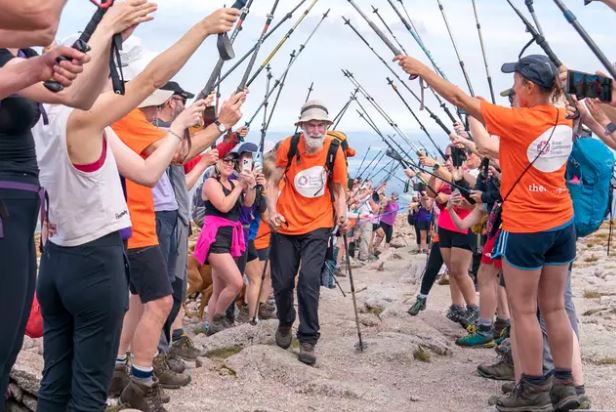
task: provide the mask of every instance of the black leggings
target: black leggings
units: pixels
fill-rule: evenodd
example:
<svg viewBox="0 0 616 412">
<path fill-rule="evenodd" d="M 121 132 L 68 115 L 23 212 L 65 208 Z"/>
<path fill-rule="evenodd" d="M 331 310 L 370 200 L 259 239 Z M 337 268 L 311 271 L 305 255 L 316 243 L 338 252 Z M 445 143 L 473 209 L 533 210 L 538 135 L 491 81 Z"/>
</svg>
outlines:
<svg viewBox="0 0 616 412">
<path fill-rule="evenodd" d="M 441 254 L 440 247 L 438 242 L 433 242 L 424 272 L 421 286 L 420 293 L 427 296 L 429 293 L 444 262 Z"/>
<path fill-rule="evenodd" d="M 8 385 L 10 371 L 22 346 L 24 333 L 32 302 L 36 283 L 36 261 L 34 239 L 34 234 L 39 208 L 39 199 L 37 193 L 13 190 L 0 189 L 0 208 L 4 207 L 7 214 L 1 218 L 5 237 L 0 238 L 0 278 L 2 283 L 0 290 L 0 411 L 4 410 L 4 395 Z"/>
</svg>

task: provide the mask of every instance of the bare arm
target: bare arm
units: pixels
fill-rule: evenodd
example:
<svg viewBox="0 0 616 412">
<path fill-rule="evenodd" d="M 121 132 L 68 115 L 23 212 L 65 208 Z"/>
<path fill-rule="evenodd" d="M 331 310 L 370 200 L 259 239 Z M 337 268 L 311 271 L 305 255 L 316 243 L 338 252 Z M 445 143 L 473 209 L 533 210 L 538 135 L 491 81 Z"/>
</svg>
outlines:
<svg viewBox="0 0 616 412">
<path fill-rule="evenodd" d="M 499 155 L 500 142 L 496 139 L 489 135 L 489 134 L 483 125 L 480 121 L 473 117 L 469 117 L 469 127 L 473 136 L 475 142 L 480 153 L 485 156 L 498 157 Z"/>
<path fill-rule="evenodd" d="M 218 151 L 214 149 L 204 154 L 200 160 L 193 168 L 185 177 L 186 181 L 186 185 L 189 191 L 191 190 L 198 181 L 208 167 L 214 164 L 218 159 Z"/>
<path fill-rule="evenodd" d="M 346 191 L 343 185 L 338 183 L 334 183 L 333 187 L 334 191 L 334 207 L 336 215 L 336 222 L 343 218 L 345 221 L 347 216 L 346 195 Z"/>
<path fill-rule="evenodd" d="M 454 223 L 458 229 L 463 230 L 467 230 L 481 221 L 481 218 L 484 213 L 480 207 L 474 207 L 470 214 L 463 219 L 461 219 L 450 203 L 448 205 L 448 209 L 451 217 Z"/>
<path fill-rule="evenodd" d="M 135 182 L 148 187 L 154 187 L 168 166 L 178 147 L 180 142 L 176 137 L 171 134 L 161 140 L 162 143 L 158 149 L 145 159 L 140 156 L 125 144 L 119 138 L 115 133 L 111 132 L 107 134 L 107 141 L 113 152 L 120 174 L 125 177 Z"/>
<path fill-rule="evenodd" d="M 60 16 L 66 0 L 51 0 L 47 1 L 33 0 L 22 0 L 18 1 L 10 0 L 0 0 L 0 25 L 1 29 L 28 31 L 40 31 L 41 36 L 36 43 L 28 44 L 18 47 L 41 46 L 46 46 L 52 43 L 57 30 Z M 5 46 L 1 40 L 0 47 L 17 47 L 15 46 Z M 0 35 L 0 39 L 4 40 L 7 38 Z"/>
<path fill-rule="evenodd" d="M 215 179 L 211 178 L 208 178 L 203 186 L 202 195 L 203 199 L 207 199 L 216 209 L 222 213 L 228 213 L 236 204 L 243 190 L 242 184 L 236 184 L 234 188 L 229 195 L 225 195 L 223 189 L 222 184 Z"/>
<path fill-rule="evenodd" d="M 411 75 L 418 75 L 436 92 L 455 106 L 463 110 L 468 114 L 483 121 L 480 109 L 480 100 L 468 95 L 460 88 L 441 77 L 431 69 L 420 61 L 409 56 L 400 55 L 394 59 L 399 62 L 404 71 Z"/>
<path fill-rule="evenodd" d="M 273 167 L 266 185 L 266 196 L 267 208 L 269 212 L 268 218 L 268 222 L 272 230 L 275 231 L 279 229 L 282 224 L 286 221 L 284 217 L 277 212 L 277 202 L 279 195 L 279 185 L 285 171 L 283 168 Z"/>
<path fill-rule="evenodd" d="M 44 47 L 52 43 L 56 34 L 56 28 L 49 28 L 29 31 L 21 29 L 12 30 L 8 29 L 0 28 L 0 47 L 24 49 L 25 48 L 39 46 Z"/>
</svg>

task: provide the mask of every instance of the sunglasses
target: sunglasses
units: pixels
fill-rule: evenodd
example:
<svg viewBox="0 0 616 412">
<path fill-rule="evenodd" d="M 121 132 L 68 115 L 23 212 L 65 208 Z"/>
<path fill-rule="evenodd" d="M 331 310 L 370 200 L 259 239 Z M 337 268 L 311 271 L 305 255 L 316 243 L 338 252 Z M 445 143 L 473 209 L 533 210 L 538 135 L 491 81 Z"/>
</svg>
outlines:
<svg viewBox="0 0 616 412">
<path fill-rule="evenodd" d="M 223 164 L 232 165 L 233 165 L 237 164 L 237 160 L 235 159 L 222 159 Z"/>
</svg>

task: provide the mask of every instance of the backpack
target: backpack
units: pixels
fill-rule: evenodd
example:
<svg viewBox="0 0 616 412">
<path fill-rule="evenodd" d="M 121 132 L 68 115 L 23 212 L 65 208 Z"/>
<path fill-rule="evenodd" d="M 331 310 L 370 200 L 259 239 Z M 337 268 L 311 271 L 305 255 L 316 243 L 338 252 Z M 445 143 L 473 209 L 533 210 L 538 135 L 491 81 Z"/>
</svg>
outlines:
<svg viewBox="0 0 616 412">
<path fill-rule="evenodd" d="M 204 173 L 203 177 L 201 181 L 197 186 L 193 194 L 191 211 L 191 215 L 192 219 L 196 225 L 200 228 L 202 227 L 205 213 L 205 202 L 202 197 L 202 189 L 205 182 L 207 178 L 211 175 L 213 171 L 210 166 Z"/>
<path fill-rule="evenodd" d="M 585 237 L 599 229 L 611 209 L 610 184 L 614 166 L 614 155 L 611 151 L 602 141 L 588 137 L 580 137 L 574 141 L 573 149 L 568 161 L 566 173 L 567 184 L 573 202 L 575 218 L 574 218 L 576 230 L 578 237 Z"/>
</svg>

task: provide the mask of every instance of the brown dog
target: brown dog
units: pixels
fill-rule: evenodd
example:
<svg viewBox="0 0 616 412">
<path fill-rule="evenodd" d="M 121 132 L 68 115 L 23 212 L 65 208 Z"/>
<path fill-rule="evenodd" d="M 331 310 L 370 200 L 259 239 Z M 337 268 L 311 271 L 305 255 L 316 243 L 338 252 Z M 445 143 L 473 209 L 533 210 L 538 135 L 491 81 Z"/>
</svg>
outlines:
<svg viewBox="0 0 616 412">
<path fill-rule="evenodd" d="M 210 264 L 200 265 L 198 261 L 189 252 L 187 263 L 187 299 L 192 297 L 196 298 L 201 293 L 201 298 L 199 308 L 196 314 L 200 320 L 203 320 L 205 308 L 213 292 L 212 275 L 212 270 Z M 245 305 L 244 301 L 245 293 L 245 284 L 236 300 L 237 307 Z M 185 306 L 185 311 L 188 317 L 194 317 L 196 313 L 191 313 Z"/>
</svg>

